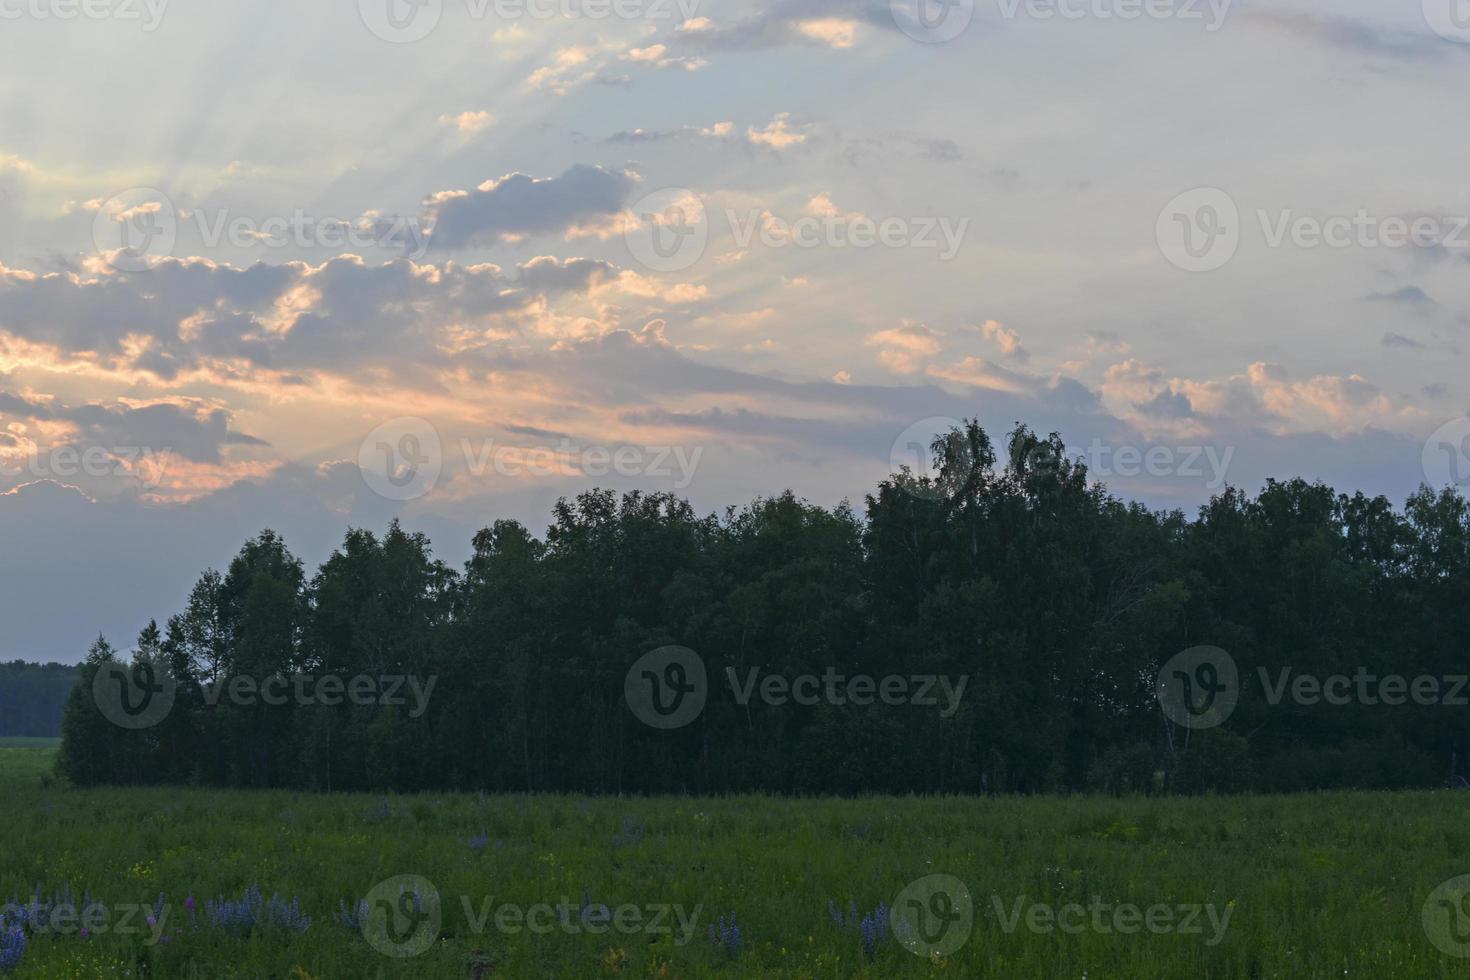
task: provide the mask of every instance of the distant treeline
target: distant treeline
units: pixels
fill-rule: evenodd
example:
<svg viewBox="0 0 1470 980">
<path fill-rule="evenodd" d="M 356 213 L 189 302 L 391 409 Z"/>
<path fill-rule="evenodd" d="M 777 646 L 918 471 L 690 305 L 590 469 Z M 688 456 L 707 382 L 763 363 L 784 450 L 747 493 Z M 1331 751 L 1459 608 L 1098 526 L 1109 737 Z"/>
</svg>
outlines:
<svg viewBox="0 0 1470 980">
<path fill-rule="evenodd" d="M 509 520 L 476 534 L 472 559 L 458 572 L 433 558 L 428 540 L 392 525 L 383 536 L 356 529 L 312 576 L 271 531 L 247 543 L 224 573 L 204 572 L 179 614 L 141 636 L 134 658 L 179 683 L 173 709 L 154 727 L 127 732 L 104 720 L 92 699 L 92 676 L 116 656 L 99 641 L 69 703 L 60 769 L 79 783 L 186 783 L 347 790 L 482 789 L 486 791 L 876 793 L 1296 791 L 1328 787 L 1429 787 L 1463 782 L 1470 706 L 1269 702 L 1260 676 L 1362 674 L 1453 678 L 1470 672 L 1470 511 L 1456 491 L 1421 489 L 1404 506 L 1299 480 L 1271 482 L 1256 496 L 1227 489 L 1190 517 L 1116 500 L 1067 457 L 1061 440 L 1017 428 L 1001 456 L 977 423 L 935 441 L 935 477 L 900 473 L 881 483 L 858 510 L 814 506 L 787 494 L 707 517 L 671 495 L 592 491 L 558 503 L 544 539 Z M 753 667 L 763 674 L 969 677 L 957 710 L 889 704 L 739 702 L 728 690 L 727 667 L 744 683 Z M 302 673 L 437 678 L 424 713 L 399 706 L 219 700 L 212 706 L 202 682 Z M 1224 726 L 1203 730 L 1174 726 L 1156 701 L 1155 679 L 1166 660 L 1198 644 L 1228 650 L 1241 676 L 1240 705 Z M 625 679 L 640 656 L 668 644 L 695 650 L 709 671 L 709 701 L 692 723 L 668 731 L 644 725 L 625 700 Z"/>
<path fill-rule="evenodd" d="M 43 664 L 18 661 L 0 664 L 0 736 L 49 737 L 60 737 L 63 708 L 78 676 L 78 667 L 53 663 Z"/>
</svg>

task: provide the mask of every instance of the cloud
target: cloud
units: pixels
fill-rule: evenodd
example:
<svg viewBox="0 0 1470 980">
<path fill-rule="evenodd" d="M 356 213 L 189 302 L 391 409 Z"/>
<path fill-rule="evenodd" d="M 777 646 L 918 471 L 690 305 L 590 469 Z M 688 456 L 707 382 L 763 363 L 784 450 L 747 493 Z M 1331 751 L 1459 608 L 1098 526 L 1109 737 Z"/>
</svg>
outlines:
<svg viewBox="0 0 1470 980">
<path fill-rule="evenodd" d="M 611 74 L 609 70 L 614 64 L 655 69 L 677 69 L 694 72 L 707 64 L 706 60 L 695 55 L 674 53 L 663 43 L 655 43 L 625 48 L 619 41 L 598 41 L 558 49 L 552 62 L 536 69 L 527 79 L 527 85 L 564 97 L 572 88 L 594 82 L 609 85 L 627 85 L 632 80 L 626 75 Z"/>
<path fill-rule="evenodd" d="M 35 170 L 34 165 L 27 160 L 15 154 L 0 153 L 0 174 L 10 173 L 17 174 L 32 174 Z"/>
<path fill-rule="evenodd" d="M 928 159 L 938 162 L 959 162 L 965 157 L 962 150 L 954 140 L 946 138 L 939 139 L 921 139 L 917 141 L 923 153 Z"/>
<path fill-rule="evenodd" d="M 989 320 L 981 325 L 980 332 L 984 338 L 997 346 L 1004 355 L 1023 362 L 1031 356 L 1022 344 L 1019 334 L 994 320 Z"/>
<path fill-rule="evenodd" d="M 682 137 L 695 136 L 722 139 L 730 137 L 734 131 L 734 122 L 722 121 L 707 127 L 683 126 L 666 130 L 646 130 L 641 128 L 629 131 L 621 131 L 606 138 L 603 142 L 615 144 L 641 144 L 661 142 Z"/>
<path fill-rule="evenodd" d="M 623 60 L 636 62 L 662 69 L 667 68 L 676 68 L 688 71 L 695 71 L 706 66 L 707 62 L 702 58 L 682 56 L 670 56 L 665 44 L 654 44 L 641 48 L 632 48 L 622 55 Z"/>
<path fill-rule="evenodd" d="M 0 351 L 6 336 L 37 348 L 31 353 L 53 368 L 84 366 L 112 372 L 141 372 L 169 381 L 192 372 L 220 382 L 254 373 L 311 370 L 343 374 L 395 364 L 401 376 L 429 365 L 442 364 L 498 335 L 514 334 L 545 313 L 548 297 L 587 293 L 619 277 L 619 269 L 601 260 L 537 257 L 509 273 L 493 263 L 422 265 L 404 259 L 373 265 L 349 254 L 314 266 L 300 262 L 238 269 L 200 259 L 163 259 L 142 272 L 89 276 L 72 273 L 37 274 L 0 267 Z"/>
<path fill-rule="evenodd" d="M 895 33 L 898 27 L 886 0 L 777 0 L 758 7 L 746 17 L 730 21 L 716 21 L 707 17 L 694 18 L 674 34 L 669 43 L 694 52 L 745 51 L 797 45 L 839 50 L 851 49 L 864 26 Z"/>
<path fill-rule="evenodd" d="M 1380 26 L 1347 16 L 1253 10 L 1244 15 L 1248 21 L 1297 38 L 1309 40 L 1352 53 L 1405 61 L 1434 62 L 1453 57 L 1456 46 L 1424 30 L 1405 30 Z"/>
<path fill-rule="evenodd" d="M 858 212 L 849 212 L 836 205 L 829 193 L 823 192 L 810 198 L 805 208 L 807 215 L 844 221 L 862 220 L 865 216 Z"/>
<path fill-rule="evenodd" d="M 1193 416 L 1193 408 L 1188 398 L 1181 393 L 1171 390 L 1165 390 L 1160 392 L 1147 402 L 1137 405 L 1138 410 L 1144 414 L 1164 419 L 1186 419 Z"/>
<path fill-rule="evenodd" d="M 778 113 L 763 129 L 753 126 L 747 127 L 747 138 L 752 145 L 769 147 L 774 150 L 782 150 L 803 143 L 808 139 L 806 134 L 792 129 L 790 123 L 790 113 Z"/>
<path fill-rule="evenodd" d="M 1424 349 L 1425 345 L 1418 341 L 1398 333 L 1386 332 L 1381 341 L 1381 345 L 1387 348 L 1412 349 Z"/>
<path fill-rule="evenodd" d="M 940 353 L 942 346 L 939 339 L 941 335 L 920 323 L 906 322 L 898 327 L 879 331 L 869 336 L 867 345 L 879 348 L 878 362 L 897 374 L 914 374 L 922 369 L 927 359 Z"/>
<path fill-rule="evenodd" d="M 537 69 L 528 79 L 530 86 L 548 89 L 557 95 L 565 95 L 572 84 L 593 79 L 598 76 L 598 69 L 591 67 L 592 58 L 598 49 L 592 46 L 574 46 L 558 49 L 553 63 Z"/>
<path fill-rule="evenodd" d="M 1364 298 L 1367 301 L 1388 303 L 1424 309 L 1439 306 L 1422 288 L 1410 285 L 1388 292 L 1375 292 Z"/>
<path fill-rule="evenodd" d="M 832 17 L 826 17 L 795 22 L 795 28 L 801 34 L 831 48 L 841 49 L 854 47 L 858 26 L 855 20 Z"/>
<path fill-rule="evenodd" d="M 29 483 L 58 479 L 83 490 L 95 500 L 126 493 L 162 497 L 197 494 L 203 488 L 217 487 L 241 475 L 268 473 L 273 464 L 227 458 L 226 451 L 239 447 L 268 447 L 265 441 L 235 429 L 230 411 L 200 399 L 124 400 L 108 404 L 68 405 L 55 398 L 0 391 L 0 492 L 12 492 Z"/>
<path fill-rule="evenodd" d="M 440 116 L 439 120 L 441 124 L 455 127 L 461 136 L 471 136 L 488 128 L 494 121 L 492 115 L 487 111 L 472 111 L 468 110 L 455 115 L 448 114 Z"/>
<path fill-rule="evenodd" d="M 639 181 L 634 173 L 578 164 L 554 178 L 535 178 L 517 172 L 482 184 L 472 191 L 445 191 L 433 196 L 427 215 L 432 223 L 430 247 L 436 249 L 461 249 L 494 244 L 505 239 L 534 234 L 567 234 L 582 226 L 602 224 L 620 213 Z"/>
<path fill-rule="evenodd" d="M 932 364 L 927 367 L 927 374 L 932 377 L 991 391 L 1018 394 L 1036 393 L 1047 385 L 1046 379 L 1009 370 L 978 356 L 968 356 L 952 364 Z"/>
</svg>

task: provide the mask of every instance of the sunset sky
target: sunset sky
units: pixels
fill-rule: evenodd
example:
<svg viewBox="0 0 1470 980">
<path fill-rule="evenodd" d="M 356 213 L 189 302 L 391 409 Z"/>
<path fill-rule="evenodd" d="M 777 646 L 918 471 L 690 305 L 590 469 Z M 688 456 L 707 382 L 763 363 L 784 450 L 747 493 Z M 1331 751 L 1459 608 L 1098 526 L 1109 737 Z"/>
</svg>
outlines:
<svg viewBox="0 0 1470 980">
<path fill-rule="evenodd" d="M 205 566 L 223 566 L 247 536 L 271 526 L 313 567 L 352 525 L 380 528 L 397 515 L 459 563 L 474 529 L 508 516 L 541 531 L 556 497 L 595 485 L 679 491 L 705 512 L 789 488 L 819 504 L 859 499 L 945 420 L 976 415 L 998 441 L 1018 421 L 1062 437 L 1117 494 L 1191 511 L 1227 482 L 1255 492 L 1268 476 L 1303 476 L 1393 497 L 1463 476 L 1433 450 L 1470 407 L 1464 341 L 1470 307 L 1470 139 L 1456 106 L 1470 76 L 1470 9 L 1457 28 L 1452 0 L 1148 0 L 738 0 L 386 0 L 165 2 L 80 0 L 0 0 L 0 589 L 1 658 L 77 660 L 99 629 L 125 647 L 148 609 L 162 622 Z"/>
</svg>

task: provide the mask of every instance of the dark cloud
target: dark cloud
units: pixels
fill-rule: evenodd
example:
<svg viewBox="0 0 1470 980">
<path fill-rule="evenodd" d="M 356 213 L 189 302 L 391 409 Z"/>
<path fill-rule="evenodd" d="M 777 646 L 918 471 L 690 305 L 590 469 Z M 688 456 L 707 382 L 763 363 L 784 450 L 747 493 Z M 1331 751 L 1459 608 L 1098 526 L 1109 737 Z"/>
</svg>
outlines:
<svg viewBox="0 0 1470 980">
<path fill-rule="evenodd" d="M 582 258 L 559 260 L 553 257 L 542 256 L 532 260 L 520 268 L 517 284 L 534 293 L 550 294 L 569 292 L 583 292 L 603 281 L 615 277 L 618 273 L 616 267 L 605 261 Z"/>
<path fill-rule="evenodd" d="M 0 414 L 29 422 L 60 421 L 74 426 L 77 431 L 60 444 L 82 448 L 95 446 L 114 451 L 124 449 L 146 449 L 156 452 L 169 451 L 193 462 L 216 463 L 222 460 L 221 451 L 226 446 L 266 446 L 265 441 L 232 429 L 232 415 L 223 409 L 167 402 L 138 406 L 89 404 L 70 407 L 51 399 L 33 398 L 0 391 Z"/>
<path fill-rule="evenodd" d="M 956 162 L 962 160 L 964 156 L 963 152 L 957 143 L 951 139 L 922 139 L 918 141 L 923 153 L 928 159 L 938 162 Z"/>
<path fill-rule="evenodd" d="M 1194 415 L 1192 405 L 1187 395 L 1171 390 L 1164 390 L 1145 403 L 1138 403 L 1134 406 L 1145 414 L 1157 418 L 1178 420 L 1190 418 Z"/>
<path fill-rule="evenodd" d="M 1424 349 L 1425 345 L 1418 341 L 1400 334 L 1389 332 L 1382 337 L 1381 345 L 1388 348 L 1415 349 Z"/>
<path fill-rule="evenodd" d="M 64 352 L 150 372 L 166 380 L 205 362 L 242 362 L 257 369 L 324 369 L 442 362 L 439 341 L 446 325 L 469 325 L 528 312 L 541 297 L 585 291 L 618 272 L 612 265 L 596 260 L 536 258 L 510 275 L 494 264 L 420 266 L 402 258 L 373 266 L 350 254 L 313 266 L 301 262 L 236 269 L 200 260 L 165 259 L 145 271 L 87 278 L 70 273 L 34 277 L 0 267 L 0 330 Z M 127 339 L 140 334 L 150 342 L 141 351 Z M 289 318 L 289 330 L 280 330 L 282 317 Z"/>
<path fill-rule="evenodd" d="M 1382 302 L 1423 309 L 1439 305 L 1420 287 L 1410 285 L 1388 292 L 1375 292 L 1364 298 L 1371 302 Z"/>
<path fill-rule="evenodd" d="M 470 191 L 447 192 L 435 196 L 427 214 L 433 224 L 429 242 L 432 249 L 458 249 L 495 244 L 507 235 L 562 234 L 574 227 L 610 218 L 621 211 L 638 183 L 630 172 L 609 170 L 596 166 L 576 165 L 557 177 L 537 179 L 518 172 Z"/>
</svg>

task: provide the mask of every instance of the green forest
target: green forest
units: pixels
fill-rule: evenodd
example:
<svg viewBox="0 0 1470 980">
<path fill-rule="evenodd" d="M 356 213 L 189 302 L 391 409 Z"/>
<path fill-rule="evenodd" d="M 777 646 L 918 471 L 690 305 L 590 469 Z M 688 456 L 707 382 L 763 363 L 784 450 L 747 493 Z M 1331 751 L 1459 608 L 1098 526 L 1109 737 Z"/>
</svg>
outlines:
<svg viewBox="0 0 1470 980">
<path fill-rule="evenodd" d="M 1452 679 L 1467 672 L 1463 641 L 1470 623 L 1470 510 L 1456 490 L 1423 488 L 1402 504 L 1297 479 L 1271 481 L 1255 495 L 1229 488 L 1190 516 L 1116 499 L 1051 437 L 1018 427 L 999 445 L 974 421 L 935 441 L 933 476 L 895 473 L 854 505 L 821 508 L 787 493 L 705 516 L 674 495 L 591 490 L 557 503 L 544 536 L 506 519 L 481 529 L 462 570 L 438 561 L 422 534 L 354 529 L 314 574 L 270 530 L 247 542 L 223 571 L 205 570 L 175 615 L 143 631 L 129 657 L 101 638 L 89 653 L 67 704 L 58 770 L 78 784 L 182 784 L 334 790 L 481 790 L 489 792 L 878 794 L 1291 792 L 1330 788 L 1431 787 L 1463 783 L 1469 710 L 1448 697 L 1437 703 L 1307 702 L 1267 695 L 1280 676 L 1363 674 Z M 751 669 L 788 678 L 828 673 L 969 678 L 952 713 L 915 705 L 739 702 L 724 689 L 728 669 L 743 678 Z M 302 674 L 433 677 L 425 705 L 239 704 L 206 696 L 212 682 Z M 707 667 L 713 692 L 700 716 L 685 727 L 661 731 L 638 720 L 624 697 L 630 664 L 668 644 L 695 651 Z M 1160 709 L 1154 682 L 1170 657 L 1201 644 L 1226 650 L 1239 669 L 1239 704 L 1224 726 L 1180 729 Z M 129 659 L 177 686 L 173 706 L 155 726 L 123 731 L 103 717 L 92 697 L 96 672 Z"/>
<path fill-rule="evenodd" d="M 0 737 L 54 738 L 59 736 L 63 707 L 77 679 L 78 667 L 53 663 L 38 664 L 18 661 L 0 664 Z"/>
</svg>

